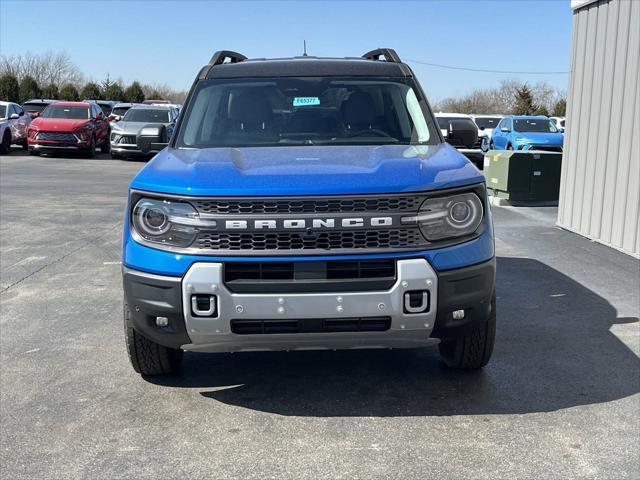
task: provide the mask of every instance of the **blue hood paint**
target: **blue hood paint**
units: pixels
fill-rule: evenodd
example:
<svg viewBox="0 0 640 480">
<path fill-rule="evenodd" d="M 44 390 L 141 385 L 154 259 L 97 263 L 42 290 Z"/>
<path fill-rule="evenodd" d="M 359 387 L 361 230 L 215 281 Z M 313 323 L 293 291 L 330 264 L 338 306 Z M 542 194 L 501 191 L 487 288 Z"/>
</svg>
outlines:
<svg viewBox="0 0 640 480">
<path fill-rule="evenodd" d="M 562 146 L 563 144 L 564 136 L 562 133 L 530 132 L 514 132 L 514 138 L 517 139 L 517 143 L 522 143 L 545 144 L 551 145 Z M 519 140 L 524 139 L 526 140 Z"/>
<path fill-rule="evenodd" d="M 382 146 L 337 146 L 259 147 L 195 149 L 182 149 L 166 148 L 145 166 L 131 182 L 131 188 L 168 194 L 203 196 L 245 196 L 310 195 L 391 193 L 440 189 L 483 182 L 484 178 L 479 170 L 453 147 L 445 143 L 427 146 L 388 145 Z"/>
</svg>

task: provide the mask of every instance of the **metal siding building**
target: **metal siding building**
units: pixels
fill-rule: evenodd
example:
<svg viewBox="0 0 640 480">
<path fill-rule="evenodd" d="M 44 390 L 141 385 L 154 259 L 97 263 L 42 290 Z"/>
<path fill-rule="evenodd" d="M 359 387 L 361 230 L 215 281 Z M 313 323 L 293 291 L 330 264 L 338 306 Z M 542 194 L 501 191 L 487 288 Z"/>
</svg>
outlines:
<svg viewBox="0 0 640 480">
<path fill-rule="evenodd" d="M 559 226 L 633 255 L 640 256 L 640 45 L 640 0 L 580 0 L 572 2 L 573 14 L 573 41 L 567 112 L 567 125 L 560 191 L 558 219 Z"/>
</svg>

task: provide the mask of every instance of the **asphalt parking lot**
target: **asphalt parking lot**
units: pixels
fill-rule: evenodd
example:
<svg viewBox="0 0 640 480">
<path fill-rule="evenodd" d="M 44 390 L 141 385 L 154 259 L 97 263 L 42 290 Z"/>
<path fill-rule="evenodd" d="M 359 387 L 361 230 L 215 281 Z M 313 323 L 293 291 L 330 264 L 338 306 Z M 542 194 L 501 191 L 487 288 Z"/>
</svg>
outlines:
<svg viewBox="0 0 640 480">
<path fill-rule="evenodd" d="M 153 382 L 135 375 L 126 358 L 121 318 L 120 235 L 128 181 L 144 163 L 109 160 L 104 154 L 95 159 L 31 157 L 17 151 L 0 159 L 1 213 L 1 286 L 0 357 L 1 469 L 3 478 L 176 478 L 180 477 L 271 478 L 419 477 L 424 478 L 640 478 L 640 393 L 639 262 L 628 256 L 554 227 L 555 208 L 494 208 L 498 262 L 498 332 L 493 360 L 482 373 L 456 373 L 441 366 L 436 349 L 415 350 L 230 354 L 186 354 L 181 376 Z"/>
</svg>

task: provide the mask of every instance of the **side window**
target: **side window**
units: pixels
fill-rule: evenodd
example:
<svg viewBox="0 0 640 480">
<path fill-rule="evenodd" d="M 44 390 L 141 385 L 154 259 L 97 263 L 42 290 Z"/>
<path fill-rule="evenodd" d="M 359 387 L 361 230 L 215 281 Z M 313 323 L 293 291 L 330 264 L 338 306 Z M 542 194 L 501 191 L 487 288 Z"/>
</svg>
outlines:
<svg viewBox="0 0 640 480">
<path fill-rule="evenodd" d="M 19 115 L 24 115 L 24 110 L 18 105 L 14 105 L 14 107 L 16 111 Z"/>
<path fill-rule="evenodd" d="M 505 126 L 509 131 L 513 130 L 512 125 L 512 120 L 510 119 L 506 119 Z"/>
<path fill-rule="evenodd" d="M 10 118 L 12 114 L 16 113 L 15 110 L 14 106 L 13 104 L 9 104 L 7 112 L 7 118 Z"/>
</svg>

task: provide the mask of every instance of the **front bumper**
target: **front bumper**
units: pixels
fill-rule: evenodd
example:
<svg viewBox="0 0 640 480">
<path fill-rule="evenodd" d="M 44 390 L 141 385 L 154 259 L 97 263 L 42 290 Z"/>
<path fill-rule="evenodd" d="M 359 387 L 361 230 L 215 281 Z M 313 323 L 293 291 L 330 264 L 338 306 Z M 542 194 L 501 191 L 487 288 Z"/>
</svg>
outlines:
<svg viewBox="0 0 640 480">
<path fill-rule="evenodd" d="M 271 350 L 382 348 L 418 347 L 432 343 L 438 338 L 449 338 L 462 334 L 488 318 L 495 285 L 495 258 L 481 264 L 445 272 L 436 273 L 424 258 L 398 259 L 397 280 L 389 290 L 381 291 L 288 294 L 238 294 L 230 292 L 222 281 L 223 263 L 195 262 L 183 278 L 158 276 L 123 267 L 125 298 L 129 306 L 134 326 L 141 334 L 162 345 L 196 351 L 219 352 Z M 312 333 L 239 334 L 232 331 L 232 322 L 238 320 L 270 321 L 307 319 L 311 322 L 321 319 L 335 322 L 355 318 L 375 318 L 385 317 L 390 319 L 390 327 L 384 331 Z M 212 317 L 196 317 L 191 314 L 190 299 L 192 294 L 209 294 L 217 296 L 217 308 Z M 404 293 L 415 290 L 428 291 L 429 305 L 425 312 L 408 314 L 404 308 Z M 463 320 L 453 320 L 451 312 L 463 308 L 467 314 Z M 161 327 L 156 325 L 156 317 L 167 317 L 168 325 Z"/>
</svg>

